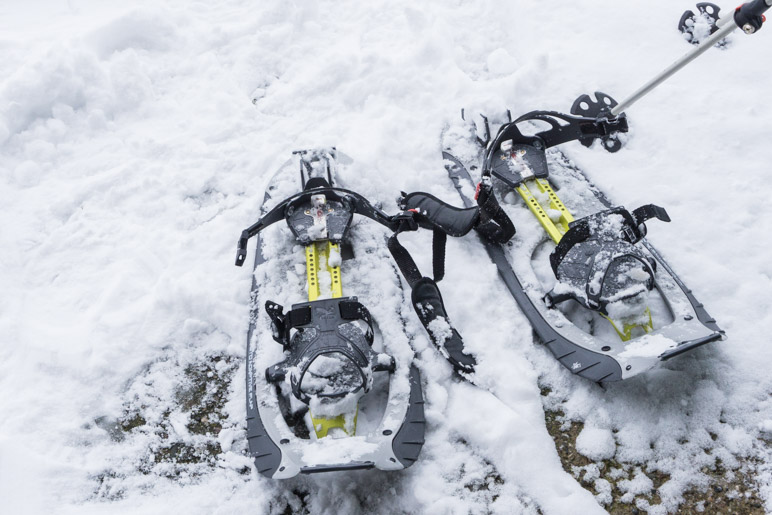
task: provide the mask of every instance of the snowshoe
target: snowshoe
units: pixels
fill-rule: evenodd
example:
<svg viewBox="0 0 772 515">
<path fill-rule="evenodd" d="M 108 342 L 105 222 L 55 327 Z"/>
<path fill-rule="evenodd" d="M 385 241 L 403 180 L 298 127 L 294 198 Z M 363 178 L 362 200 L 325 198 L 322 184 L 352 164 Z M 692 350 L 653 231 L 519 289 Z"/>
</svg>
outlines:
<svg viewBox="0 0 772 515">
<path fill-rule="evenodd" d="M 723 333 L 687 287 L 646 238 L 648 220 L 671 221 L 665 209 L 651 204 L 631 211 L 612 204 L 556 146 L 576 139 L 587 146 L 599 140 L 610 153 L 621 148 L 619 135 L 627 131 L 626 115 L 610 116 L 615 100 L 599 92 L 595 99 L 580 96 L 570 115 L 547 111 L 534 111 L 512 121 L 509 113 L 492 139 L 488 118 L 448 129 L 443 136 L 444 165 L 466 205 L 472 205 L 473 180 L 470 174 L 481 166 L 481 184 L 491 183 L 504 200 L 503 208 L 519 230 L 517 236 L 505 247 L 486 240 L 486 247 L 512 295 L 540 338 L 560 362 L 573 373 L 599 383 L 619 381 L 639 374 L 666 360 L 723 337 Z"/>
<path fill-rule="evenodd" d="M 236 265 L 241 266 L 246 259 L 248 239 L 258 238 L 252 288 L 252 306 L 247 345 L 247 439 L 259 473 L 280 480 L 304 473 L 363 469 L 400 470 L 416 462 L 424 441 L 425 424 L 422 387 L 418 369 L 412 363 L 413 353 L 401 314 L 401 283 L 386 250 L 390 251 L 412 289 L 413 306 L 436 345 L 460 373 L 472 373 L 475 359 L 464 352 L 462 337 L 449 323 L 437 284 L 443 275 L 444 239 L 448 235 L 459 236 L 473 229 L 493 234 L 496 228 L 480 208 L 458 210 L 425 193 L 414 193 L 401 197 L 402 212 L 390 217 L 359 194 L 336 185 L 339 164 L 348 165 L 352 161 L 333 148 L 297 152 L 272 178 L 266 192 L 260 220 L 243 232 L 238 243 Z M 433 228 L 435 234 L 434 279 L 423 277 L 409 253 L 398 241 L 398 234 L 421 227 Z M 382 232 L 352 222 L 356 213 L 379 223 Z M 360 296 L 344 296 L 343 271 Z M 288 223 L 285 229 L 264 230 L 282 219 Z M 289 310 L 272 300 L 278 298 L 294 301 Z M 435 330 L 441 324 L 447 331 Z"/>
</svg>

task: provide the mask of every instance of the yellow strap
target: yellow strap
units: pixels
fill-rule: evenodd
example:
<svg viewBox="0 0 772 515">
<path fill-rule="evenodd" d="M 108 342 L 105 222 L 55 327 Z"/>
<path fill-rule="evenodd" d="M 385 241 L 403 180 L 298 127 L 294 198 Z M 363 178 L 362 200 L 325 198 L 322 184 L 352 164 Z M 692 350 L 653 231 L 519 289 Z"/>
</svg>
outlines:
<svg viewBox="0 0 772 515">
<path fill-rule="evenodd" d="M 322 294 L 319 279 L 322 262 L 331 278 L 331 298 L 342 298 L 342 286 L 340 266 L 330 266 L 330 256 L 340 255 L 340 245 L 328 241 L 314 242 L 305 247 L 308 288 L 308 295 L 309 301 L 316 301 Z M 358 411 L 354 414 L 353 426 L 349 432 L 346 427 L 345 415 L 341 414 L 334 417 L 315 417 L 311 414 L 311 419 L 318 439 L 327 436 L 329 431 L 334 428 L 340 428 L 350 436 L 355 436 Z"/>
<path fill-rule="evenodd" d="M 340 261 L 340 245 L 327 241 L 326 252 L 327 260 L 326 258 L 327 269 L 331 277 L 331 290 L 332 298 L 338 298 L 342 297 L 342 286 L 340 266 L 330 266 L 330 256 L 336 256 L 337 260 Z"/>
<path fill-rule="evenodd" d="M 316 301 L 322 294 L 321 287 L 319 281 L 319 275 L 321 271 L 321 265 L 323 261 L 331 279 L 330 297 L 334 298 L 338 298 L 342 297 L 342 286 L 340 266 L 330 266 L 329 262 L 331 255 L 340 255 L 340 245 L 333 243 L 329 241 L 312 243 L 305 247 L 306 259 L 306 265 L 308 285 L 308 297 L 309 301 Z"/>
<path fill-rule="evenodd" d="M 517 187 L 517 191 L 523 199 L 530 210 L 532 212 L 553 241 L 557 244 L 561 240 L 563 235 L 569 228 L 569 224 L 574 218 L 551 187 L 548 181 L 544 179 L 535 179 L 522 183 Z M 535 185 L 540 192 L 548 194 L 550 201 L 549 208 L 560 212 L 561 214 L 557 226 L 548 215 L 543 207 L 536 198 L 529 187 L 529 185 Z"/>
<path fill-rule="evenodd" d="M 315 243 L 311 243 L 305 247 L 308 288 L 308 297 L 309 301 L 313 301 L 317 300 L 321 293 L 318 277 L 318 267 L 319 259 L 317 253 L 317 247 Z"/>
<path fill-rule="evenodd" d="M 550 208 L 560 212 L 561 216 L 559 221 L 563 228 L 563 233 L 568 231 L 570 222 L 575 221 L 572 215 L 558 197 L 547 180 L 543 179 L 536 179 L 535 181 L 541 192 L 549 194 L 550 200 Z"/>
<path fill-rule="evenodd" d="M 552 240 L 556 243 L 558 243 L 562 237 L 562 234 L 549 217 L 538 201 L 534 196 L 526 184 L 527 183 L 522 183 L 517 187 L 517 191 L 523 199 L 530 210 L 535 216 Z"/>
</svg>

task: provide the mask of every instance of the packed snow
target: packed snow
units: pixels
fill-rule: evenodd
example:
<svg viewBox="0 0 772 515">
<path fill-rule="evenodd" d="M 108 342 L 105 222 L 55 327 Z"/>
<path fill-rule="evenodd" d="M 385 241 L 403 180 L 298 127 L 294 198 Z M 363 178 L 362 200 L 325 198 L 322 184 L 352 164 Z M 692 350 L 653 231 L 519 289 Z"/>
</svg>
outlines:
<svg viewBox="0 0 772 515">
<path fill-rule="evenodd" d="M 678 343 L 660 334 L 655 335 L 644 335 L 632 341 L 627 345 L 625 350 L 620 355 L 622 358 L 659 356 L 668 350 L 676 346 Z"/>
<path fill-rule="evenodd" d="M 359 192 L 392 214 L 400 191 L 425 190 L 460 206 L 459 198 L 442 165 L 440 135 L 461 111 L 520 114 L 535 109 L 567 110 L 579 94 L 601 90 L 621 99 L 691 48 L 674 28 L 682 12 L 694 4 L 655 0 L 642 6 L 627 2 L 524 2 L 487 0 L 446 2 L 214 1 L 35 0 L 0 4 L 0 192 L 3 227 L 0 235 L 0 498 L 7 513 L 301 513 L 604 513 L 614 501 L 652 513 L 676 512 L 689 491 L 707 491 L 717 469 L 724 478 L 743 474 L 772 513 L 772 375 L 772 293 L 770 178 L 766 149 L 772 109 L 765 99 L 772 81 L 769 26 L 752 37 L 736 32 L 726 48 L 711 51 L 627 111 L 632 127 L 624 149 L 615 154 L 573 143 L 562 148 L 614 201 L 631 208 L 650 203 L 666 207 L 672 219 L 648 236 L 730 337 L 666 362 L 659 369 L 604 389 L 572 375 L 534 337 L 476 237 L 449 240 L 442 292 L 449 316 L 477 361 L 477 387 L 458 379 L 425 333 L 402 289 L 365 269 L 344 271 L 344 286 L 357 284 L 371 303 L 402 316 L 381 328 L 387 335 L 407 333 L 398 360 L 414 355 L 424 383 L 427 439 L 418 462 L 405 471 L 332 473 L 273 482 L 258 475 L 245 449 L 245 349 L 252 269 L 232 266 L 238 234 L 256 220 L 269 177 L 297 149 L 333 145 L 355 159 L 346 176 Z M 287 265 L 276 280 L 298 297 L 273 299 L 286 305 L 304 300 L 304 251 L 285 230 L 271 233 L 266 255 Z M 565 433 L 583 423 L 575 447 L 587 462 L 579 472 L 562 463 L 545 421 L 545 409 Z M 431 270 L 430 231 L 402 237 L 422 270 Z M 384 233 L 367 221 L 351 228 L 357 238 L 384 246 Z M 261 358 L 280 361 L 281 346 L 274 343 Z M 578 192 L 560 193 L 567 206 Z M 389 253 L 362 258 L 365 266 Z"/>
<path fill-rule="evenodd" d="M 441 345 L 453 336 L 452 329 L 447 320 L 443 317 L 438 316 L 426 326 L 434 340 L 439 345 Z"/>
</svg>

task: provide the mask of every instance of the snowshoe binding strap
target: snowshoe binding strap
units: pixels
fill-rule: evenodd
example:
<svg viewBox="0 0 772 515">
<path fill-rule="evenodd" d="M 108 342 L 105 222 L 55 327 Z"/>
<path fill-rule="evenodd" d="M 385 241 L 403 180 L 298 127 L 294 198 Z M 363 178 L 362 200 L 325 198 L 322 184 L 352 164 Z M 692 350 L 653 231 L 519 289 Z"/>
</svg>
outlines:
<svg viewBox="0 0 772 515">
<path fill-rule="evenodd" d="M 337 398 L 363 390 L 367 393 L 372 385 L 372 373 L 380 371 L 394 372 L 396 366 L 394 358 L 385 354 L 380 354 L 372 350 L 373 336 L 371 313 L 354 297 L 329 299 L 297 304 L 285 315 L 281 306 L 270 302 L 266 304 L 266 310 L 271 318 L 274 329 L 274 338 L 281 343 L 289 354 L 287 359 L 266 369 L 266 381 L 275 384 L 284 381 L 288 373 L 293 394 L 296 398 L 305 403 L 310 402 L 312 396 L 323 398 Z M 363 321 L 367 330 L 362 329 L 355 321 Z"/>
<path fill-rule="evenodd" d="M 569 115 L 554 111 L 540 111 L 536 110 L 525 114 L 512 122 L 502 125 L 494 139 L 486 148 L 482 171 L 490 173 L 495 169 L 495 157 L 504 142 L 511 141 L 515 144 L 521 144 L 528 145 L 543 151 L 549 148 L 568 142 L 577 140 L 585 144 L 589 144 L 598 139 L 606 143 L 617 140 L 617 134 L 629 131 L 626 115 L 622 113 L 616 116 L 611 116 L 608 112 L 588 113 L 573 113 L 581 115 Z M 549 128 L 531 136 L 525 136 L 517 125 L 526 122 L 544 122 Z M 604 143 L 604 148 L 612 152 L 621 148 Z"/>
<path fill-rule="evenodd" d="M 608 303 L 636 296 L 645 289 L 652 290 L 655 284 L 656 261 L 652 260 L 636 245 L 646 234 L 645 220 L 656 218 L 665 221 L 670 220 L 664 208 L 648 204 L 631 213 L 620 207 L 594 214 L 574 222 L 550 256 L 550 262 L 559 284 L 545 296 L 545 301 L 551 306 L 570 299 L 576 300 L 585 307 L 605 314 Z M 640 264 L 646 277 L 633 278 L 629 273 L 636 263 Z"/>
<path fill-rule="evenodd" d="M 479 208 L 459 208 L 446 203 L 433 195 L 423 192 L 414 192 L 409 194 L 404 194 L 399 201 L 400 207 L 405 211 L 411 212 L 418 226 L 427 229 L 436 229 L 448 235 L 455 237 L 463 236 L 470 232 L 479 222 Z"/>
<path fill-rule="evenodd" d="M 434 280 L 424 277 L 415 284 L 412 289 L 411 299 L 415 310 L 421 322 L 440 351 L 452 365 L 456 371 L 464 373 L 472 373 L 476 364 L 474 357 L 464 352 L 464 342 L 457 330 L 451 325 L 438 286 Z"/>
<path fill-rule="evenodd" d="M 632 214 L 635 221 L 639 226 L 649 219 L 655 218 L 665 222 L 670 222 L 671 220 L 668 214 L 664 208 L 651 204 L 640 207 L 634 210 Z M 645 237 L 645 230 L 644 235 Z"/>
<path fill-rule="evenodd" d="M 577 244 L 588 239 L 593 233 L 593 226 L 596 226 L 613 215 L 619 215 L 623 218 L 619 236 L 634 245 L 646 235 L 647 230 L 644 222 L 652 218 L 656 218 L 665 222 L 672 221 L 664 208 L 650 204 L 638 208 L 631 213 L 622 207 L 618 207 L 600 212 L 572 222 L 569 230 L 562 238 L 550 257 L 550 262 L 554 273 L 557 274 L 557 268 L 568 252 Z"/>
<path fill-rule="evenodd" d="M 246 258 L 248 241 L 265 228 L 283 219 L 287 221 L 290 228 L 300 243 L 304 244 L 323 239 L 338 243 L 345 240 L 354 213 L 365 216 L 393 230 L 397 229 L 399 222 L 371 204 L 366 198 L 355 192 L 346 189 L 324 186 L 328 181 L 321 179 L 316 182 L 309 181 L 308 186 L 318 184 L 284 200 L 262 217 L 254 224 L 242 232 L 237 245 L 236 266 L 242 266 Z"/>
<path fill-rule="evenodd" d="M 514 225 L 498 203 L 493 193 L 489 175 L 479 184 L 477 197 L 478 207 L 458 208 L 444 202 L 429 193 L 417 192 L 403 195 L 399 203 L 404 212 L 394 219 L 400 224 L 388 242 L 388 247 L 403 275 L 412 289 L 412 302 L 418 316 L 435 344 L 459 373 L 473 373 L 476 362 L 473 357 L 464 353 L 464 342 L 457 330 L 450 324 L 437 283 L 444 278 L 447 235 L 457 237 L 464 236 L 474 229 L 492 241 L 506 243 L 515 233 Z M 401 232 L 416 230 L 420 227 L 430 229 L 433 233 L 433 279 L 423 276 L 411 255 L 399 241 L 398 237 Z"/>
<path fill-rule="evenodd" d="M 479 207 L 463 208 L 458 208 L 444 202 L 431 194 L 423 192 L 416 192 L 403 195 L 399 202 L 402 209 L 413 213 L 418 226 L 435 230 L 454 237 L 464 236 L 474 229 L 487 238 L 499 243 L 504 243 L 510 240 L 515 234 L 515 228 L 511 221 L 499 204 L 492 190 L 490 176 L 485 176 L 478 186 L 476 198 Z"/>
<path fill-rule="evenodd" d="M 460 209 L 445 203 L 428 193 L 417 192 L 402 196 L 400 204 L 405 211 L 400 215 L 398 228 L 388 241 L 388 247 L 399 268 L 412 290 L 412 303 L 419 318 L 433 341 L 457 372 L 469 374 L 473 372 L 476 363 L 474 357 L 464 353 L 464 343 L 459 333 L 450 323 L 437 283 L 444 278 L 445 270 L 445 256 L 447 235 L 459 237 L 469 233 L 473 229 L 480 230 L 483 209 L 479 207 Z M 411 255 L 398 239 L 399 233 L 416 230 L 420 227 L 433 229 L 433 279 L 423 276 Z M 486 227 L 496 226 L 489 233 L 508 240 L 514 233 L 514 227 L 504 213 L 500 211 L 511 229 L 511 234 L 491 219 L 496 213 L 486 215 Z M 482 200 L 487 209 L 499 208 L 494 196 L 490 193 Z"/>
<path fill-rule="evenodd" d="M 480 217 L 476 227 L 477 232 L 492 241 L 503 244 L 509 241 L 516 234 L 516 229 L 511 220 L 501 207 L 493 191 L 491 179 L 489 174 L 484 174 L 477 188 L 475 198 L 478 204 L 480 211 Z"/>
</svg>

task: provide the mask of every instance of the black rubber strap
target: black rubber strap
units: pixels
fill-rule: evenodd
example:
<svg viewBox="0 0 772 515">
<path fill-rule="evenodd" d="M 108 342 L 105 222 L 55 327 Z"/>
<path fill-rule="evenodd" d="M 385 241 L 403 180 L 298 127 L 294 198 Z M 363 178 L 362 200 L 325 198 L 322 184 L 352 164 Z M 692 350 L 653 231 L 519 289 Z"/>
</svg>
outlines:
<svg viewBox="0 0 772 515">
<path fill-rule="evenodd" d="M 413 225 L 403 224 L 389 239 L 387 245 L 399 268 L 411 288 L 423 277 L 415 261 L 407 250 L 398 240 L 398 235 L 402 232 L 418 229 Z M 432 256 L 434 280 L 438 282 L 444 278 L 445 272 L 445 263 L 447 234 L 439 228 L 435 228 L 433 232 Z"/>
<path fill-rule="evenodd" d="M 585 240 L 591 236 L 591 231 L 588 220 L 592 218 L 606 217 L 614 214 L 623 216 L 626 222 L 623 233 L 619 236 L 634 244 L 645 236 L 645 231 L 641 231 L 638 226 L 650 219 L 655 218 L 665 222 L 672 221 L 665 209 L 659 206 L 650 204 L 639 207 L 631 213 L 621 207 L 618 207 L 589 216 L 571 223 L 570 228 L 563 236 L 550 257 L 550 263 L 557 278 L 557 268 L 573 246 Z"/>
<path fill-rule="evenodd" d="M 345 320 L 364 320 L 372 329 L 372 318 L 368 309 L 362 304 L 357 301 L 341 301 L 339 304 L 340 317 Z"/>
<path fill-rule="evenodd" d="M 478 208 L 458 208 L 447 203 L 428 193 L 418 192 L 403 195 L 401 202 L 402 207 L 406 210 L 414 213 L 414 217 L 419 226 L 441 231 L 448 235 L 455 237 L 463 236 L 474 229 L 487 238 L 503 244 L 514 236 L 515 228 L 511 221 L 499 204 L 493 192 L 488 175 L 481 183 L 476 197 L 478 204 Z"/>
<path fill-rule="evenodd" d="M 456 329 L 451 325 L 438 287 L 435 281 L 428 278 L 422 278 L 412 290 L 411 299 L 415 310 L 421 322 L 429 334 L 432 341 L 436 346 L 444 350 L 447 358 L 457 371 L 469 374 L 474 372 L 476 361 L 473 356 L 465 353 L 463 339 Z M 450 329 L 450 334 L 440 334 L 431 330 L 430 324 L 441 317 Z"/>
<path fill-rule="evenodd" d="M 242 266 L 247 255 L 247 248 L 248 240 L 270 225 L 286 218 L 286 213 L 288 206 L 305 201 L 313 195 L 324 194 L 331 200 L 350 203 L 355 213 L 369 218 L 387 227 L 392 230 L 396 230 L 399 225 L 399 220 L 389 216 L 385 213 L 371 204 L 366 198 L 355 192 L 341 188 L 328 187 L 305 190 L 286 199 L 276 206 L 253 225 L 242 231 L 237 244 L 237 254 L 235 265 Z"/>
<path fill-rule="evenodd" d="M 311 313 L 311 309 L 308 305 L 304 307 L 298 308 L 292 310 L 287 313 L 288 328 L 293 328 L 302 326 L 306 325 L 310 323 L 312 318 Z"/>
<path fill-rule="evenodd" d="M 550 256 L 550 263 L 556 278 L 560 279 L 558 269 L 562 261 L 575 245 L 584 241 L 592 236 L 591 219 L 599 219 L 613 215 L 621 215 L 625 220 L 619 238 L 633 245 L 639 242 L 646 235 L 645 226 L 641 227 L 644 221 L 655 218 L 669 223 L 670 218 L 665 209 L 656 205 L 650 204 L 639 207 L 631 213 L 620 207 L 597 213 L 571 223 L 570 228 L 563 236 Z M 592 256 L 593 263 L 587 279 L 586 294 L 588 301 L 593 309 L 605 309 L 600 304 L 602 285 L 609 266 L 600 271 L 596 263 L 600 253 Z M 618 257 L 629 256 L 641 261 L 653 279 L 656 271 L 656 262 L 650 263 L 633 254 L 624 254 L 612 258 L 611 262 Z M 596 276 L 602 272 L 604 277 L 600 280 L 601 289 L 596 292 L 590 292 L 590 286 L 597 283 Z M 553 294 L 550 301 L 555 304 L 561 301 Z"/>
<path fill-rule="evenodd" d="M 416 223 L 423 228 L 440 230 L 448 235 L 456 237 L 464 236 L 472 230 L 479 221 L 479 208 L 459 208 L 449 204 L 426 192 L 414 192 L 409 194 L 403 194 L 399 202 L 401 208 L 405 211 L 411 213 Z"/>
<path fill-rule="evenodd" d="M 438 230 L 433 230 L 433 272 L 434 280 L 438 282 L 444 278 L 445 272 L 445 260 L 446 250 L 447 234 Z"/>
<path fill-rule="evenodd" d="M 265 305 L 265 310 L 271 319 L 274 332 L 273 339 L 286 347 L 290 344 L 290 330 L 293 328 L 304 326 L 310 323 L 312 318 L 311 308 L 307 306 L 291 310 L 285 314 L 283 306 L 268 300 Z"/>
<path fill-rule="evenodd" d="M 484 177 L 480 184 L 477 194 L 477 200 L 480 211 L 480 218 L 475 228 L 478 233 L 491 240 L 502 244 L 507 242 L 515 235 L 516 231 L 515 227 L 511 220 L 501 207 L 493 192 L 492 186 Z"/>
<path fill-rule="evenodd" d="M 670 222 L 671 220 L 666 210 L 662 207 L 651 204 L 637 208 L 632 213 L 632 214 L 637 224 L 640 224 L 652 218 L 656 218 L 665 222 Z"/>
<path fill-rule="evenodd" d="M 405 247 L 399 242 L 398 237 L 399 232 L 395 232 L 389 239 L 387 245 L 389 250 L 396 262 L 400 270 L 407 281 L 411 288 L 422 278 L 422 276 L 414 260 Z"/>
<path fill-rule="evenodd" d="M 367 308 L 362 304 L 357 301 L 351 300 L 346 300 L 339 303 L 339 309 L 340 315 L 343 320 L 362 320 L 368 325 L 368 329 L 365 334 L 365 338 L 372 347 L 374 337 L 372 316 Z M 375 368 L 374 366 L 373 370 L 380 370 L 380 368 Z M 377 360 L 374 361 L 377 365 Z"/>
<path fill-rule="evenodd" d="M 585 220 L 574 222 L 570 227 L 570 229 L 565 233 L 556 247 L 550 255 L 550 263 L 556 278 L 558 275 L 558 267 L 570 250 L 577 244 L 588 239 L 591 233 L 588 225 Z"/>
</svg>

